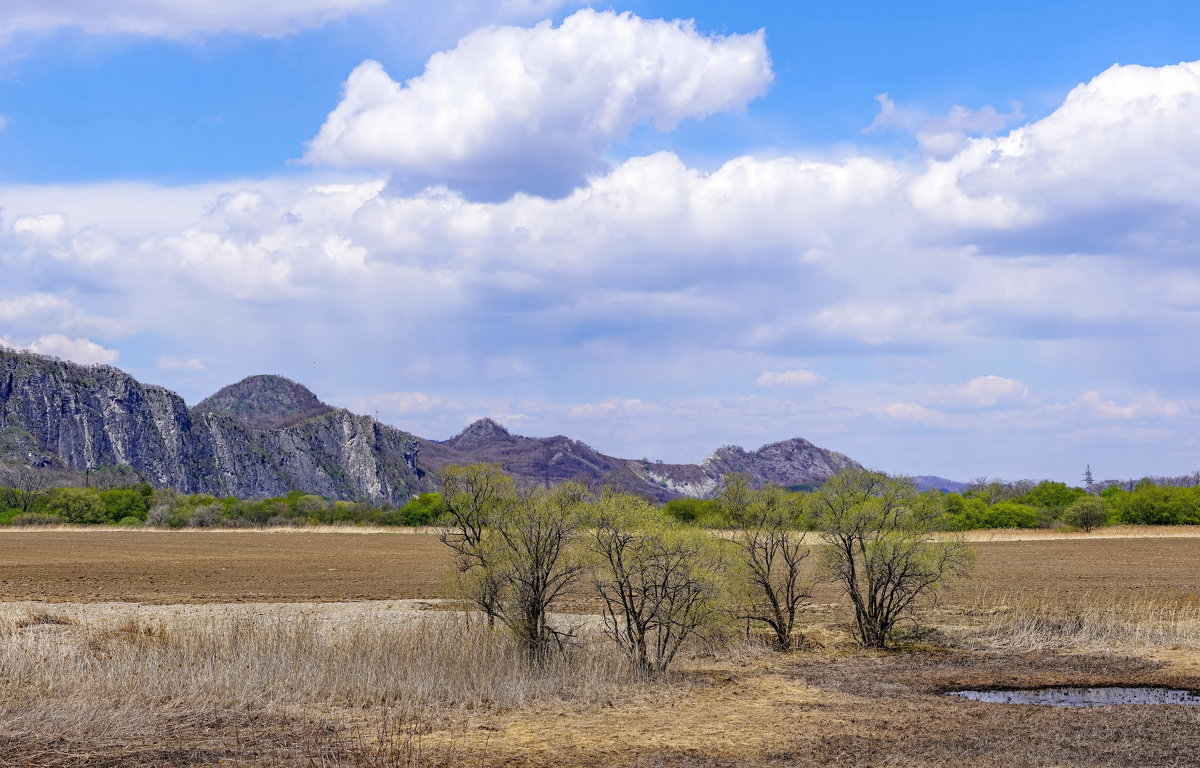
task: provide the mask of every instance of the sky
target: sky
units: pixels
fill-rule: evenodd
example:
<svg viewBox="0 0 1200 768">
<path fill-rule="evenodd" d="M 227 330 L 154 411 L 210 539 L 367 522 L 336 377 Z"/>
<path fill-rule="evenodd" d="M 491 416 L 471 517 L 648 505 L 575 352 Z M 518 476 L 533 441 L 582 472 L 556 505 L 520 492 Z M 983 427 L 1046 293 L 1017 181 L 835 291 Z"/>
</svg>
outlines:
<svg viewBox="0 0 1200 768">
<path fill-rule="evenodd" d="M 484 415 L 528 436 L 567 434 L 611 455 L 694 463 L 725 443 L 749 447 L 799 436 L 891 473 L 1078 480 L 1089 463 L 1098 479 L 1183 474 L 1200 469 L 1200 264 L 1200 5 L 1191 2 L 829 3 L 512 0 L 261 0 L 250 10 L 235 0 L 0 0 L 0 343 L 85 363 L 111 364 L 195 401 L 247 375 L 275 372 L 306 384 L 323 399 L 429 438 L 445 439 Z"/>
</svg>

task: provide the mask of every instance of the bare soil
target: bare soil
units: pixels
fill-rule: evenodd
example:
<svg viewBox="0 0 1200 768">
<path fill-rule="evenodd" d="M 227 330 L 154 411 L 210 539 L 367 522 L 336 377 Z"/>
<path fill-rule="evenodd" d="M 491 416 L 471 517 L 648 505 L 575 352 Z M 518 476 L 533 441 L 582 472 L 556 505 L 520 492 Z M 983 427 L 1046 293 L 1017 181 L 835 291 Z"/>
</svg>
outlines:
<svg viewBox="0 0 1200 768">
<path fill-rule="evenodd" d="M 54 531 L 0 531 L 0 601 L 188 603 L 352 601 L 436 598 L 442 595 L 442 575 L 450 564 L 448 551 L 433 534 L 389 533 L 376 534 L 233 531 Z M 1164 597 L 1200 594 L 1200 537 L 1158 538 L 1120 537 L 977 542 L 979 560 L 972 578 L 948 597 L 949 601 L 974 600 L 981 594 L 1038 593 L 1057 594 L 1104 593 Z M 820 586 L 815 599 L 821 602 L 838 602 L 836 588 Z"/>
<path fill-rule="evenodd" d="M 187 603 L 354 601 L 437 597 L 441 592 L 441 577 L 450 562 L 445 548 L 432 534 L 314 534 L 228 531 L 112 531 L 63 530 L 42 532 L 0 532 L 0 601 Z"/>
</svg>

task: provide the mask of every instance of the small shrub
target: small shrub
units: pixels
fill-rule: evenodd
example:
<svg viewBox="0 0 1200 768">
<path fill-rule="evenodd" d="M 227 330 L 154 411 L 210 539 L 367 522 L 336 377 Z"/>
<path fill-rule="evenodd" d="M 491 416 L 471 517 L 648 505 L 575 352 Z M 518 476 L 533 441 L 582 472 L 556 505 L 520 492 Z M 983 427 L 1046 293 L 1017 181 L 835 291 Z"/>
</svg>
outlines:
<svg viewBox="0 0 1200 768">
<path fill-rule="evenodd" d="M 146 526 L 151 527 L 176 528 L 182 527 L 185 521 L 184 517 L 170 506 L 164 504 L 160 504 L 153 507 L 149 512 L 146 521 Z"/>
<path fill-rule="evenodd" d="M 196 507 L 188 514 L 187 523 L 188 527 L 211 527 L 216 525 L 220 522 L 224 508 L 220 503 L 212 503 Z"/>
<path fill-rule="evenodd" d="M 1109 514 L 1109 505 L 1105 500 L 1097 496 L 1086 496 L 1078 499 L 1067 508 L 1063 518 L 1065 522 L 1086 532 L 1090 531 L 1105 524 Z"/>
</svg>

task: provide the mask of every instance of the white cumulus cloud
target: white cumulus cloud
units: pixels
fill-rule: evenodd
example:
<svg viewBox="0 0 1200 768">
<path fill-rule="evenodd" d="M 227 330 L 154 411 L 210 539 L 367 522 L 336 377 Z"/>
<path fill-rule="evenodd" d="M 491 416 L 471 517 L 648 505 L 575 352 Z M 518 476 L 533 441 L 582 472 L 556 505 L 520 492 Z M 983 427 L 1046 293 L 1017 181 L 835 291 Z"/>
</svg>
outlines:
<svg viewBox="0 0 1200 768">
<path fill-rule="evenodd" d="M 428 60 L 424 73 L 404 83 L 394 82 L 377 61 L 365 61 L 349 75 L 342 100 L 310 143 L 304 159 L 310 163 L 336 166 L 389 168 L 418 184 L 442 182 L 487 197 L 502 197 L 517 191 L 559 195 L 582 183 L 588 174 L 602 169 L 602 153 L 640 124 L 650 124 L 660 131 L 671 131 L 683 120 L 739 109 L 765 92 L 773 77 L 763 33 L 705 37 L 688 21 L 644 20 L 632 14 L 581 10 L 556 27 L 547 21 L 530 28 L 508 26 L 483 28 L 464 37 L 453 50 L 437 53 Z"/>
<path fill-rule="evenodd" d="M 896 402 L 877 409 L 873 409 L 874 413 L 897 422 L 912 424 L 927 428 L 944 429 L 953 429 L 962 427 L 965 423 L 949 414 L 912 402 Z"/>
<path fill-rule="evenodd" d="M 439 396 L 420 392 L 390 392 L 386 393 L 377 393 L 357 399 L 354 404 L 355 410 L 364 413 L 373 413 L 379 411 L 384 411 L 391 415 L 398 415 L 402 416 L 417 413 L 424 413 L 452 405 L 446 399 Z"/>
<path fill-rule="evenodd" d="M 1195 129 L 1200 122 L 1200 61 L 1163 67 L 1115 66 L 1075 88 L 1052 114 L 1001 137 L 973 139 L 965 149 L 944 162 L 934 163 L 912 186 L 913 203 L 934 217 L 969 227 L 1005 229 L 1041 227 L 1036 241 L 1086 252 L 1101 242 L 1119 243 L 1163 250 L 1189 246 L 1193 239 L 1183 237 L 1195 230 L 1194 219 L 1183 215 L 1181 208 L 1200 205 L 1200 146 Z M 1031 243 L 1028 233 L 1022 242 Z"/>
<path fill-rule="evenodd" d="M 1187 401 L 1166 399 L 1156 392 L 1152 391 L 1141 393 L 1132 398 L 1128 404 L 1121 405 L 1111 400 L 1105 399 L 1099 391 L 1091 390 L 1083 394 L 1077 399 L 1077 403 L 1085 407 L 1092 416 L 1103 419 L 1116 420 L 1129 420 L 1161 418 L 1166 419 L 1183 417 L 1188 415 L 1191 409 Z"/>
</svg>

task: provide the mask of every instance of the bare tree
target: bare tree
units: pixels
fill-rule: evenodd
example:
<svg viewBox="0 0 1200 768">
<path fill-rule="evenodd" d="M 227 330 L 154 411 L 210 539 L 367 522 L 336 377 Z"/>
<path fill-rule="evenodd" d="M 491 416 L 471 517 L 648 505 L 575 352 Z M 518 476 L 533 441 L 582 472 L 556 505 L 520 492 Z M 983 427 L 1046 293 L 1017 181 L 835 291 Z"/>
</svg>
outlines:
<svg viewBox="0 0 1200 768">
<path fill-rule="evenodd" d="M 23 465 L 0 468 L 0 504 L 6 508 L 20 509 L 22 513 L 27 513 L 45 496 L 58 485 L 57 475 L 52 470 Z"/>
<path fill-rule="evenodd" d="M 109 466 L 100 467 L 90 472 L 87 485 L 101 491 L 130 488 L 140 483 L 142 479 L 138 472 L 128 465 L 121 464 Z"/>
<path fill-rule="evenodd" d="M 933 595 L 946 580 L 966 575 L 973 560 L 973 553 L 961 539 L 932 540 L 930 535 L 941 508 L 931 496 L 919 494 L 910 481 L 860 469 L 847 469 L 834 476 L 811 496 L 813 511 L 826 546 L 821 557 L 829 575 L 839 582 L 854 605 L 857 637 L 864 646 L 885 648 L 897 623 L 910 614 L 918 598 Z"/>
<path fill-rule="evenodd" d="M 795 647 L 794 634 L 797 616 L 811 595 L 813 584 L 805 565 L 811 549 L 804 543 L 802 524 L 806 514 L 797 496 L 776 485 L 751 491 L 747 474 L 736 473 L 727 476 L 717 498 L 718 504 L 733 523 L 742 561 L 746 567 L 751 594 L 738 618 L 764 623 L 774 632 L 777 648 L 788 652 Z"/>
<path fill-rule="evenodd" d="M 608 494 L 595 504 L 589 543 L 594 559 L 593 584 L 602 601 L 605 630 L 630 659 L 639 677 L 665 674 L 684 642 L 700 628 L 714 620 L 720 610 L 723 561 L 718 540 L 704 532 L 674 524 L 644 499 L 630 494 Z"/>
<path fill-rule="evenodd" d="M 1038 484 L 1035 480 L 1026 479 L 1011 481 L 1007 481 L 997 478 L 980 477 L 970 482 L 964 495 L 968 495 L 982 499 L 991 505 L 1004 501 L 1008 501 L 1028 494 Z"/>
</svg>

